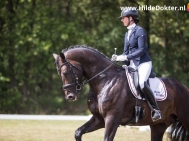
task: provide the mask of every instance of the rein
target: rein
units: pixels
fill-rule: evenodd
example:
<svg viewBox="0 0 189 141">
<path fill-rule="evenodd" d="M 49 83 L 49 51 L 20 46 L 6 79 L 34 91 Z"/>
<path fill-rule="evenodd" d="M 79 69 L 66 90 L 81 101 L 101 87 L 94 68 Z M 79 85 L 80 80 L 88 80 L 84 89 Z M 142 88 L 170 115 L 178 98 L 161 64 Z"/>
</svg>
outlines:
<svg viewBox="0 0 189 141">
<path fill-rule="evenodd" d="M 76 91 L 78 92 L 80 91 L 82 86 L 86 85 L 87 83 L 91 81 L 95 78 L 103 73 L 109 69 L 114 63 L 113 63 L 103 70 L 91 78 L 87 80 L 85 79 L 82 80 L 80 84 L 79 85 L 78 78 L 78 77 L 76 73 L 74 72 L 73 67 L 79 70 L 79 71 L 83 71 L 81 70 L 77 67 L 69 62 L 69 60 L 65 58 L 66 62 L 61 64 L 59 68 L 57 65 L 57 68 L 59 74 L 61 73 L 61 69 L 64 65 L 68 64 L 71 72 L 72 72 L 72 76 L 74 77 L 75 81 L 74 83 L 67 84 L 62 86 L 63 90 L 67 90 L 69 87 L 76 86 Z M 56 64 L 58 64 L 59 60 L 59 56 L 58 56 L 54 64 L 58 65 Z M 83 82 L 84 81 L 86 82 Z"/>
<path fill-rule="evenodd" d="M 86 84 L 90 81 L 92 80 L 106 71 L 113 65 L 113 63 L 110 65 L 105 69 L 97 74 L 91 78 L 82 83 L 81 82 L 81 86 L 85 85 Z"/>
</svg>

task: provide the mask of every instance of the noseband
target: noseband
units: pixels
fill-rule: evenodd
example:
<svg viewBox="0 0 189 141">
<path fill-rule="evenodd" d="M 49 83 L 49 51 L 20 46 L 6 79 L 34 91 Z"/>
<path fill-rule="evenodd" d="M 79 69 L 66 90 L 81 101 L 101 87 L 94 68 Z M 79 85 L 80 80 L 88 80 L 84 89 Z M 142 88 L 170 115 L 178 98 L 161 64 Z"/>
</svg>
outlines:
<svg viewBox="0 0 189 141">
<path fill-rule="evenodd" d="M 70 63 L 68 59 L 67 61 L 67 58 L 65 58 L 66 62 L 61 64 L 60 67 L 57 66 L 58 73 L 61 74 L 61 69 L 64 65 L 68 64 L 68 65 L 70 69 L 71 74 L 72 72 L 72 76 L 74 79 L 74 83 L 67 84 L 62 86 L 62 89 L 65 90 L 66 90 L 71 87 L 75 86 L 76 88 L 76 90 L 77 92 L 81 90 L 81 84 L 79 84 L 78 79 L 78 77 L 73 68 L 73 67 L 77 69 L 82 72 L 82 70 L 76 66 Z M 59 61 L 59 57 L 58 56 L 55 62 L 56 66 L 57 65 Z"/>
</svg>

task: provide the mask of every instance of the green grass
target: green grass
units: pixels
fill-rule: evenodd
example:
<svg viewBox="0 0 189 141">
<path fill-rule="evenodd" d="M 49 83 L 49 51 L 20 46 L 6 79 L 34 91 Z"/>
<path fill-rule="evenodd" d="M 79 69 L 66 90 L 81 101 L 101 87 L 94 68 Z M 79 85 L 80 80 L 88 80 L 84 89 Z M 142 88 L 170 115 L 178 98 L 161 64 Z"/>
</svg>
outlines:
<svg viewBox="0 0 189 141">
<path fill-rule="evenodd" d="M 51 121 L 19 120 L 0 120 L 0 141 L 75 141 L 74 138 L 74 134 L 76 129 L 85 123 L 85 121 Z M 128 129 L 122 126 L 120 126 L 116 134 L 114 141 L 150 141 L 150 132 L 148 131 L 144 132 L 140 132 L 137 128 Z M 83 140 L 81 141 L 103 141 L 104 128 L 87 134 L 84 134 L 82 138 Z M 164 141 L 166 141 L 165 137 L 164 136 Z"/>
</svg>

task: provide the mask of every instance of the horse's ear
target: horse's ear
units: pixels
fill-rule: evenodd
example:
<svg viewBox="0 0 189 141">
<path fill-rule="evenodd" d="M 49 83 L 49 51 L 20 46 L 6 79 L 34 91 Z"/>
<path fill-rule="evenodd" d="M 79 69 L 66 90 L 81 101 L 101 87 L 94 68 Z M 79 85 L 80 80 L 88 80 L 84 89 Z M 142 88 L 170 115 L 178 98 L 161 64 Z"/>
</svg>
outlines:
<svg viewBox="0 0 189 141">
<path fill-rule="evenodd" d="M 60 55 L 61 59 L 64 60 L 65 60 L 65 56 L 64 53 L 61 52 Z"/>
<path fill-rule="evenodd" d="M 54 53 L 53 52 L 53 56 L 55 60 L 57 59 L 58 55 Z"/>
</svg>

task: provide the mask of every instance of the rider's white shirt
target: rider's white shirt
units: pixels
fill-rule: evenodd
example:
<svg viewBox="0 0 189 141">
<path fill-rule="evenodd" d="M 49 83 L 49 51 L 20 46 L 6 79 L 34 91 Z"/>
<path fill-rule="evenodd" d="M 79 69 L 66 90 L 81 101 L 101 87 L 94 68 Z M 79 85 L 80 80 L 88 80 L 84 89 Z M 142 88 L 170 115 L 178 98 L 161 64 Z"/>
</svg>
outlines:
<svg viewBox="0 0 189 141">
<path fill-rule="evenodd" d="M 131 33 L 132 29 L 137 25 L 134 23 L 131 25 L 130 25 L 127 27 L 128 31 L 128 35 L 127 38 L 129 42 L 129 37 Z"/>
</svg>

